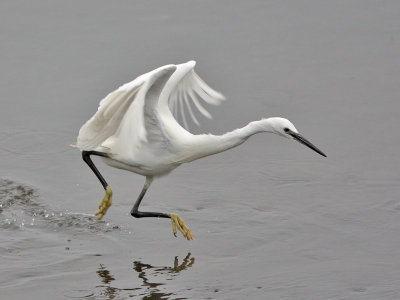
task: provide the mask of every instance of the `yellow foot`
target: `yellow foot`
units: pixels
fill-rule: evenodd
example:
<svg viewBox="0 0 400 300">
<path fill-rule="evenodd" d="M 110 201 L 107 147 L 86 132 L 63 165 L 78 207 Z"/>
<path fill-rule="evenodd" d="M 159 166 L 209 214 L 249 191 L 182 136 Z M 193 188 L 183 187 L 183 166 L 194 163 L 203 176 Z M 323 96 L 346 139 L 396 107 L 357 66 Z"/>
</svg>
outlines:
<svg viewBox="0 0 400 300">
<path fill-rule="evenodd" d="M 111 186 L 107 186 L 106 191 L 105 189 L 105 194 L 99 206 L 99 210 L 94 213 L 95 216 L 99 215 L 97 219 L 100 220 L 101 220 L 106 213 L 108 209 L 112 204 L 112 191 L 110 187 Z"/>
<path fill-rule="evenodd" d="M 177 230 L 175 229 L 178 229 L 188 241 L 193 239 L 193 236 L 190 230 L 185 224 L 181 218 L 176 214 L 174 213 L 170 213 L 170 217 L 172 222 L 172 226 L 174 235 L 176 236 Z"/>
</svg>

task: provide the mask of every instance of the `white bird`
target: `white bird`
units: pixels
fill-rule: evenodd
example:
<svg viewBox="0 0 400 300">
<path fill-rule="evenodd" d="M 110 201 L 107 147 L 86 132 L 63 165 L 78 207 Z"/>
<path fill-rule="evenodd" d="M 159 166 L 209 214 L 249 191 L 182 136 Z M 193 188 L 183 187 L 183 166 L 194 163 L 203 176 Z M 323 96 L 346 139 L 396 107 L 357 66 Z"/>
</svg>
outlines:
<svg viewBox="0 0 400 300">
<path fill-rule="evenodd" d="M 121 86 L 102 100 L 97 111 L 80 129 L 76 145 L 82 152 L 83 159 L 95 173 L 105 189 L 105 195 L 100 204 L 99 209 L 95 214 L 100 219 L 104 216 L 111 205 L 112 190 L 91 160 L 90 155 L 101 156 L 106 164 L 118 168 L 128 170 L 146 177 L 144 186 L 131 211 L 131 215 L 136 218 L 147 217 L 170 218 L 172 222 L 173 232 L 176 237 L 176 228 L 189 240 L 193 238 L 191 231 L 177 214 L 173 213 L 145 212 L 139 211 L 139 206 L 146 192 L 155 178 L 166 175 L 182 164 L 207 156 L 228 150 L 241 144 L 254 134 L 264 132 L 274 133 L 286 138 L 296 140 L 324 156 L 326 155 L 303 137 L 298 132 L 292 123 L 288 119 L 274 117 L 252 122 L 246 126 L 221 135 L 204 134 L 196 135 L 191 133 L 179 124 L 175 118 L 173 112 L 180 112 L 185 125 L 184 105 L 195 123 L 199 124 L 191 108 L 192 103 L 200 113 L 211 119 L 211 116 L 200 103 L 200 99 L 209 104 L 218 105 L 225 99 L 223 95 L 209 87 L 194 71 L 195 61 L 190 61 L 184 64 L 174 65 L 167 65 L 140 76 L 134 80 Z"/>
</svg>

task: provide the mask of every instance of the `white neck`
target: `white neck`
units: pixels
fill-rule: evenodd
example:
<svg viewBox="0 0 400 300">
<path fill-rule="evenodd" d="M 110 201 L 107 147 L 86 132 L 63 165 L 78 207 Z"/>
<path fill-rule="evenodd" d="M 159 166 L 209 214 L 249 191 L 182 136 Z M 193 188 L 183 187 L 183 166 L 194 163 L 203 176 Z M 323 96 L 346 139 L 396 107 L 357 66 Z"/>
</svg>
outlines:
<svg viewBox="0 0 400 300">
<path fill-rule="evenodd" d="M 274 129 L 272 125 L 272 118 L 251 122 L 245 126 L 226 133 L 222 135 L 214 135 L 210 134 L 194 135 L 192 141 L 189 146 L 192 149 L 186 153 L 191 153 L 190 157 L 185 157 L 184 162 L 188 162 L 207 156 L 225 151 L 237 146 L 243 143 L 251 136 L 258 133 L 265 132 L 270 132 L 275 133 Z"/>
</svg>

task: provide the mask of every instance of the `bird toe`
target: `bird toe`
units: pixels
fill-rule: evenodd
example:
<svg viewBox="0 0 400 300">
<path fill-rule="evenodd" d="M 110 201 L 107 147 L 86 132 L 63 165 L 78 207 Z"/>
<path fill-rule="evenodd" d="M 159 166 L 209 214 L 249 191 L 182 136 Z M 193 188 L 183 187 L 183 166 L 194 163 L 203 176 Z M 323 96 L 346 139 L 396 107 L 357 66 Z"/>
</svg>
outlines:
<svg viewBox="0 0 400 300">
<path fill-rule="evenodd" d="M 98 210 L 95 212 L 94 213 L 95 216 L 98 216 L 98 218 L 96 219 L 100 220 L 103 218 L 106 213 L 108 209 L 112 204 L 112 191 L 110 187 L 108 185 L 105 191 L 105 194 L 99 206 L 99 210 Z"/>
<path fill-rule="evenodd" d="M 191 240 L 193 239 L 193 235 L 190 230 L 183 221 L 177 214 L 173 213 L 170 214 L 172 225 L 173 233 L 176 238 L 177 228 L 187 240 Z"/>
</svg>

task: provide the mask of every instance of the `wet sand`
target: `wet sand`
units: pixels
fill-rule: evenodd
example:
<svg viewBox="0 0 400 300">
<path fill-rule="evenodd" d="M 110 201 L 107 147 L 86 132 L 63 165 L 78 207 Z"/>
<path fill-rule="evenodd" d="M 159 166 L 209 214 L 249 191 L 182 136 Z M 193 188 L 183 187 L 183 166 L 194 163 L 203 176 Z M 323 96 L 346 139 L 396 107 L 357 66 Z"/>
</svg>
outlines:
<svg viewBox="0 0 400 300">
<path fill-rule="evenodd" d="M 191 299 L 400 299 L 400 174 L 399 143 L 400 47 L 400 4 L 396 1 L 360 1 L 252 1 L 152 2 L 64 1 L 1 1 L 0 6 L 0 37 L 2 47 L 0 81 L 0 179 L 0 294 L 2 299 Z M 214 120 L 203 120 L 201 129 L 193 127 L 194 132 L 222 133 L 263 117 L 280 116 L 290 119 L 303 135 L 328 154 L 327 160 L 299 144 L 271 135 L 257 135 L 238 148 L 182 166 L 154 183 L 142 204 L 143 209 L 179 213 L 192 230 L 195 239 L 189 242 L 181 237 L 173 238 L 169 219 L 133 219 L 129 212 L 144 183 L 144 178 L 135 174 L 113 169 L 94 159 L 114 190 L 113 204 L 103 221 L 97 221 L 92 215 L 103 195 L 102 187 L 81 158 L 79 151 L 70 147 L 80 127 L 95 111 L 100 100 L 112 90 L 141 74 L 164 64 L 185 62 L 191 59 L 197 60 L 197 72 L 213 87 L 225 94 L 228 100 L 221 106 L 211 109 Z"/>
</svg>

